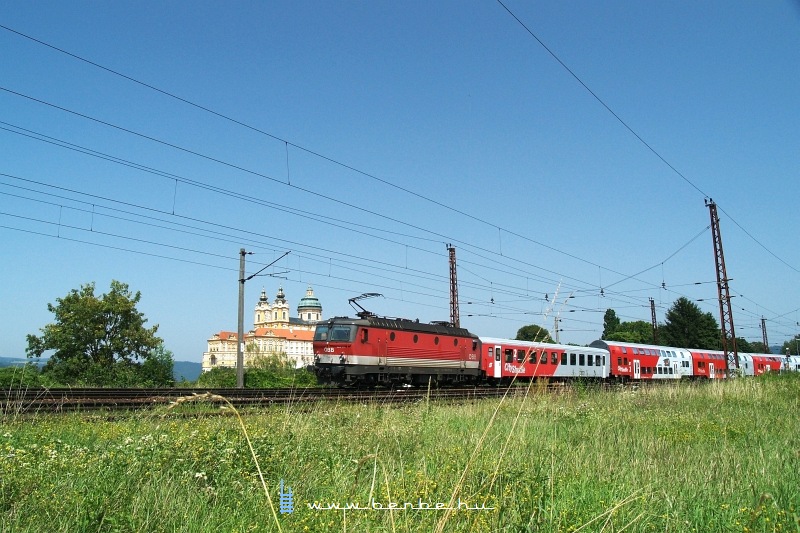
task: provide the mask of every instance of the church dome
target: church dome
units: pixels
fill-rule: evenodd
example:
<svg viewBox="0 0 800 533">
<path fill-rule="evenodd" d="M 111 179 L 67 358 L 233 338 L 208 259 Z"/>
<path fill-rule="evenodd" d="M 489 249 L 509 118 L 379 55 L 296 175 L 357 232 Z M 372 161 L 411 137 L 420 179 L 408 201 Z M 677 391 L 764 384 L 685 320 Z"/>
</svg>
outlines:
<svg viewBox="0 0 800 533">
<path fill-rule="evenodd" d="M 306 292 L 306 296 L 302 298 L 298 304 L 298 310 L 312 310 L 317 309 L 321 311 L 322 307 L 318 299 L 314 296 L 313 289 L 309 286 Z"/>
</svg>

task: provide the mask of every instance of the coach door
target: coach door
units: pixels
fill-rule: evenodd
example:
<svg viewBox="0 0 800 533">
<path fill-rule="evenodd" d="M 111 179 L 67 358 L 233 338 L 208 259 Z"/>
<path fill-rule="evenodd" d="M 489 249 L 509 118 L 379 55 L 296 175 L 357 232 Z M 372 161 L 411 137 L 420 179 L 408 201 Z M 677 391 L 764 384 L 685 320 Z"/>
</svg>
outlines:
<svg viewBox="0 0 800 533">
<path fill-rule="evenodd" d="M 640 360 L 633 359 L 633 379 L 639 380 L 641 377 L 641 375 Z"/>
<path fill-rule="evenodd" d="M 502 377 L 502 371 L 501 350 L 501 346 L 494 346 L 494 378 L 498 378 L 498 379 Z"/>
<path fill-rule="evenodd" d="M 715 379 L 715 368 L 714 363 L 709 363 L 709 378 L 711 379 Z"/>
</svg>

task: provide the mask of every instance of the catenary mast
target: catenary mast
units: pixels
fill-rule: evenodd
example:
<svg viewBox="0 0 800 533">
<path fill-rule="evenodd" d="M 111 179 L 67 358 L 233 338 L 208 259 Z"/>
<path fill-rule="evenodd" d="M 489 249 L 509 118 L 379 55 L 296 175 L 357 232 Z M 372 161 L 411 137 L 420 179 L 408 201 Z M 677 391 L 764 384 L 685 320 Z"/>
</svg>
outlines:
<svg viewBox="0 0 800 533">
<path fill-rule="evenodd" d="M 734 368 L 738 371 L 739 367 L 738 356 L 732 311 L 730 300 L 731 299 L 726 271 L 719 221 L 716 205 L 711 198 L 705 199 L 705 205 L 709 208 L 711 220 L 711 228 L 715 259 L 720 317 L 722 349 L 726 356 L 729 372 Z"/>
</svg>

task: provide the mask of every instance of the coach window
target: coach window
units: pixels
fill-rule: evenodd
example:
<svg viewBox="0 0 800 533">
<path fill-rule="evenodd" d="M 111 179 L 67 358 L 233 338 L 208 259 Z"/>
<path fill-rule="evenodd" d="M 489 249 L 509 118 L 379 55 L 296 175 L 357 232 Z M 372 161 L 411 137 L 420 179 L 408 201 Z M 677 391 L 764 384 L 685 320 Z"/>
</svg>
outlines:
<svg viewBox="0 0 800 533">
<path fill-rule="evenodd" d="M 477 340 L 473 340 L 472 343 L 472 350 L 477 352 L 478 342 Z"/>
<path fill-rule="evenodd" d="M 523 363 L 525 360 L 525 350 L 523 349 L 517 349 L 517 352 L 516 357 L 517 363 Z"/>
<path fill-rule="evenodd" d="M 637 348 L 633 347 L 635 348 L 632 348 L 632 352 L 634 355 L 638 355 L 639 353 L 637 349 Z"/>
<path fill-rule="evenodd" d="M 561 363 L 562 365 L 566 365 L 567 363 L 567 354 L 568 353 L 565 352 L 561 353 Z"/>
<path fill-rule="evenodd" d="M 599 355 L 597 355 L 596 358 L 596 365 L 599 366 L 603 366 L 603 356 Z"/>
<path fill-rule="evenodd" d="M 594 357 L 592 354 L 588 354 L 587 356 L 587 360 L 588 366 L 594 366 Z"/>
<path fill-rule="evenodd" d="M 509 363 L 513 362 L 513 349 L 505 349 L 504 354 L 505 352 L 505 362 Z"/>
<path fill-rule="evenodd" d="M 570 359 L 570 363 L 568 363 L 572 366 L 575 366 L 576 364 L 576 354 L 574 353 L 570 353 L 569 355 Z"/>
<path fill-rule="evenodd" d="M 548 362 L 547 353 L 546 351 L 542 351 L 540 358 L 540 364 L 546 365 Z"/>
<path fill-rule="evenodd" d="M 369 334 L 369 330 L 365 328 L 366 329 L 362 329 L 361 342 L 364 343 L 368 342 Z"/>
<path fill-rule="evenodd" d="M 500 347 L 495 347 L 494 353 L 494 357 L 496 362 L 499 362 L 501 359 Z M 489 351 L 490 357 L 492 354 L 491 347 Z"/>
<path fill-rule="evenodd" d="M 413 337 L 413 342 L 416 343 L 418 342 L 418 335 L 415 334 Z"/>
<path fill-rule="evenodd" d="M 434 344 L 437 345 L 439 344 L 439 339 L 440 338 L 436 337 L 434 339 Z"/>
<path fill-rule="evenodd" d="M 621 347 L 621 352 L 623 353 L 627 353 L 626 349 L 625 347 Z"/>
<path fill-rule="evenodd" d="M 620 357 L 618 357 L 617 363 L 618 365 L 622 365 L 622 358 Z"/>
<path fill-rule="evenodd" d="M 555 352 L 551 352 L 551 364 L 553 365 L 557 365 L 558 363 L 558 354 Z"/>
<path fill-rule="evenodd" d="M 579 365 L 581 366 L 585 366 L 585 354 L 579 354 Z"/>
</svg>

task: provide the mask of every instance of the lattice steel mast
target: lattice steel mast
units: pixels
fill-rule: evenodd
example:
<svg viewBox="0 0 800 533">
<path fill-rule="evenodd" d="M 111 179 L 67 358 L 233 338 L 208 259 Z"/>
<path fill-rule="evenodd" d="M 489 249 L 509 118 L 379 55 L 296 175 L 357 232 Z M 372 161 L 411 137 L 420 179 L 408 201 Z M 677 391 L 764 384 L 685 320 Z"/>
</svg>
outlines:
<svg viewBox="0 0 800 533">
<path fill-rule="evenodd" d="M 456 265 L 456 255 L 455 248 L 448 244 L 450 272 L 450 320 L 452 325 L 456 327 L 460 327 L 460 323 L 458 297 L 457 270 Z"/>
<path fill-rule="evenodd" d="M 711 229 L 714 248 L 720 316 L 722 349 L 727 359 L 729 372 L 732 368 L 739 369 L 738 354 L 730 299 L 730 295 L 726 270 L 718 216 L 716 206 L 712 198 L 705 199 L 705 205 L 710 209 Z"/>
<path fill-rule="evenodd" d="M 653 343 L 658 346 L 658 331 L 657 320 L 656 316 L 655 303 L 653 298 L 649 298 L 650 305 L 651 311 L 651 320 L 653 332 Z"/>
</svg>

